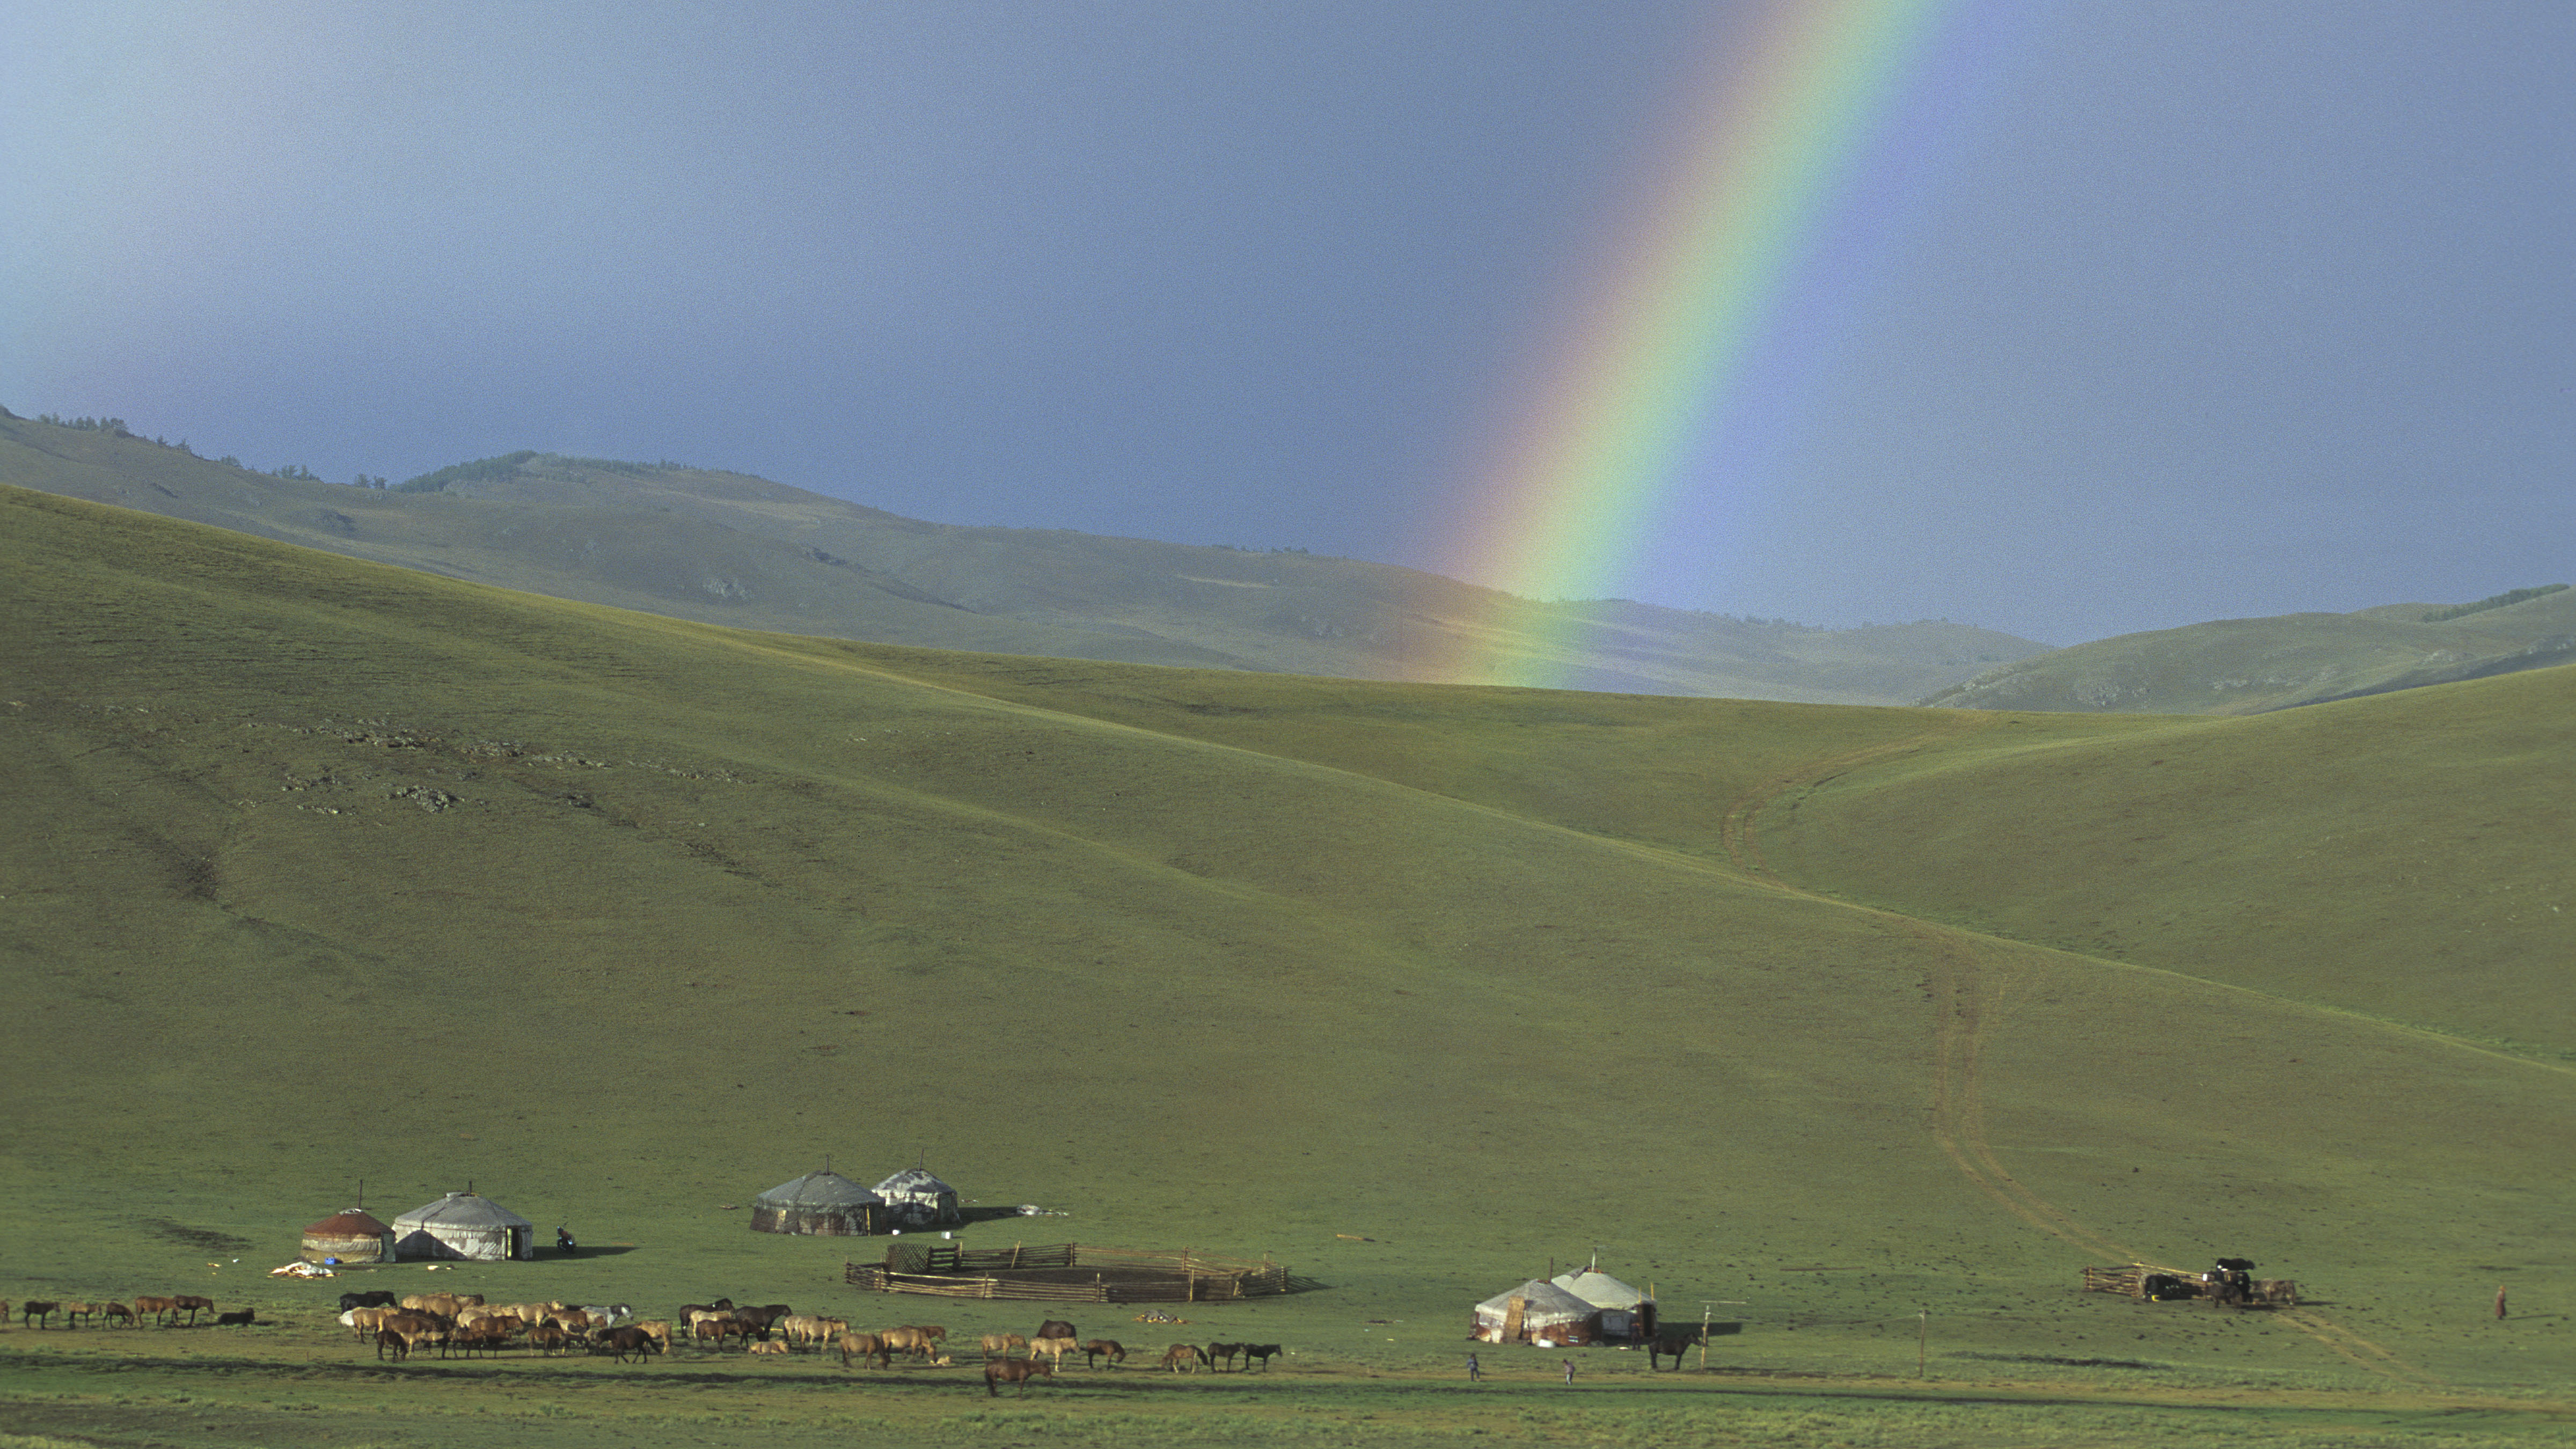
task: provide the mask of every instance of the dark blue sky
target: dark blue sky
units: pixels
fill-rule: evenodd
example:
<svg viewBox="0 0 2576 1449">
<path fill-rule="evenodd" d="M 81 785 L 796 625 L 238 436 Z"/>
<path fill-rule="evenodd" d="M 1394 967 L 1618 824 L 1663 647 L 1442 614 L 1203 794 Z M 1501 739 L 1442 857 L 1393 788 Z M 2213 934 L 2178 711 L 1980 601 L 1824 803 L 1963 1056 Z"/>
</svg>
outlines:
<svg viewBox="0 0 2576 1449">
<path fill-rule="evenodd" d="M 1710 31 L 1704 5 L 1653 3 L 1045 3 L 476 5 L 27 4 L 0 59 L 0 402 L 21 413 L 105 414 L 256 466 L 396 476 L 521 447 L 736 468 L 912 515 L 1427 562 L 1474 494 L 1480 446 L 1623 217 L 1650 138 L 1685 102 L 1712 36 L 1759 34 L 1758 15 Z M 2563 3 L 1950 4 L 1876 162 L 1894 183 L 1817 240 L 1821 285 L 1786 311 L 1758 470 L 1684 491 L 1626 590 L 1657 603 L 1832 624 L 1948 616 L 2060 643 L 2217 617 L 2465 598 L 2574 577 L 2576 9 Z"/>
</svg>

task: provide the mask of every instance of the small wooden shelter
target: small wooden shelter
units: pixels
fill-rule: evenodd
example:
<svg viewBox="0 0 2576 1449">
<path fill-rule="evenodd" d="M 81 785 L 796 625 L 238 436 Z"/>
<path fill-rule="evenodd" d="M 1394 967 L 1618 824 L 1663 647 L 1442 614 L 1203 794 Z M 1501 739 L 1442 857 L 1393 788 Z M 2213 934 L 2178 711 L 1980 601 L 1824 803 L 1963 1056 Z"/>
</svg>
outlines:
<svg viewBox="0 0 2576 1449">
<path fill-rule="evenodd" d="M 457 1259 L 495 1261 L 534 1259 L 535 1251 L 533 1223 L 487 1198 L 468 1191 L 446 1193 L 441 1199 L 397 1217 L 393 1226 L 396 1254 L 400 1259 Z"/>
<path fill-rule="evenodd" d="M 392 1262 L 397 1258 L 395 1231 L 360 1208 L 352 1208 L 310 1225 L 302 1231 L 300 1257 L 316 1263 L 353 1263 Z"/>
<path fill-rule="evenodd" d="M 786 1234 L 865 1236 L 892 1225 L 885 1200 L 872 1191 L 829 1170 L 814 1171 L 756 1196 L 750 1223 L 752 1231 Z"/>
</svg>

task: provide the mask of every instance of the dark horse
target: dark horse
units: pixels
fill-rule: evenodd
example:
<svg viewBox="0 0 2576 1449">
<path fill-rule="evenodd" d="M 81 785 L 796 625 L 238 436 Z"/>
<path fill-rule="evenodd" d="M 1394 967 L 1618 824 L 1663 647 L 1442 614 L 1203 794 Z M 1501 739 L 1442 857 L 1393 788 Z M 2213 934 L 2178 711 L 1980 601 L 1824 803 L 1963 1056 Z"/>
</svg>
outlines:
<svg viewBox="0 0 2576 1449">
<path fill-rule="evenodd" d="M 1659 1356 L 1668 1355 L 1674 1359 L 1673 1370 L 1678 1371 L 1682 1365 L 1682 1356 L 1688 1348 L 1705 1342 L 1705 1336 L 1698 1328 L 1665 1328 L 1648 1344 L 1650 1372 L 1655 1371 Z"/>
</svg>

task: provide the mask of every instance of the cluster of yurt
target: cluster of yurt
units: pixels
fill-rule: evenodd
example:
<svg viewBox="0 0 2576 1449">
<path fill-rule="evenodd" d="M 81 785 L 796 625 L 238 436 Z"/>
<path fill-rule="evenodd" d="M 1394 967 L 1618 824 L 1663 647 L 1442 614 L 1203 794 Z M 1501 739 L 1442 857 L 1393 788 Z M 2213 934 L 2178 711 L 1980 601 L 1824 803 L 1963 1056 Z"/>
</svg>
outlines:
<svg viewBox="0 0 2576 1449">
<path fill-rule="evenodd" d="M 1528 1343 L 1542 1348 L 1597 1343 L 1633 1343 L 1654 1335 L 1656 1307 L 1653 1299 L 1599 1269 L 1595 1265 L 1547 1279 L 1533 1279 L 1475 1305 L 1471 1337 L 1490 1344 Z"/>
<path fill-rule="evenodd" d="M 811 1172 L 757 1195 L 749 1225 L 753 1231 L 790 1234 L 857 1236 L 963 1223 L 956 1190 L 920 1167 L 900 1171 L 871 1189 L 827 1169 Z"/>
<path fill-rule="evenodd" d="M 469 1190 L 451 1193 L 396 1218 L 390 1226 L 358 1206 L 324 1218 L 302 1230 L 300 1257 L 324 1265 L 381 1263 L 430 1259 L 499 1261 L 535 1257 L 534 1225 L 527 1219 Z"/>
</svg>

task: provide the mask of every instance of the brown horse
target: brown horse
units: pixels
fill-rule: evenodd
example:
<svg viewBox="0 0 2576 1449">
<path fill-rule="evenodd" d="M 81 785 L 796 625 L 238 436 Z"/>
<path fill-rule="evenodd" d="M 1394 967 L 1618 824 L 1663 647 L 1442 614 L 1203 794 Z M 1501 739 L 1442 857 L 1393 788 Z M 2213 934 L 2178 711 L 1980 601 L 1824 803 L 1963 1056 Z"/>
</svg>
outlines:
<svg viewBox="0 0 2576 1449">
<path fill-rule="evenodd" d="M 1019 1385 L 1019 1395 L 1025 1396 L 1027 1380 L 1034 1377 L 1054 1375 L 1054 1365 L 1046 1361 L 1033 1359 L 998 1359 L 989 1361 L 983 1366 L 989 1394 L 998 1398 L 998 1382 L 1012 1382 Z"/>
</svg>

